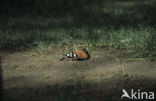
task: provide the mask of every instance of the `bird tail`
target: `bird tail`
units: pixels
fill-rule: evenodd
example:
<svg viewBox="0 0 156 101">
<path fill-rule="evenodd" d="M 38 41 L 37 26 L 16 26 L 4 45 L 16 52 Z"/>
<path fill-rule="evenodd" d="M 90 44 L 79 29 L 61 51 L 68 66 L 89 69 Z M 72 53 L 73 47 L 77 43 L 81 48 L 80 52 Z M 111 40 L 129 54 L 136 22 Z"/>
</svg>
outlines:
<svg viewBox="0 0 156 101">
<path fill-rule="evenodd" d="M 64 57 L 59 60 L 62 61 L 66 58 Z"/>
</svg>

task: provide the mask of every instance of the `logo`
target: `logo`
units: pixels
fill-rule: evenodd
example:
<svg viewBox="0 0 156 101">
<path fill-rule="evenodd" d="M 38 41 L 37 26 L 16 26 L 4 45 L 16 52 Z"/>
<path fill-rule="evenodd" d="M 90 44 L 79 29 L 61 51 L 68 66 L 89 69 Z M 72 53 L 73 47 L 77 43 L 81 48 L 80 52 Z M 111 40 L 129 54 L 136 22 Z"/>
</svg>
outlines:
<svg viewBox="0 0 156 101">
<path fill-rule="evenodd" d="M 131 92 L 129 93 L 124 89 L 122 89 L 122 93 L 123 93 L 121 97 L 121 99 L 125 98 L 132 99 L 147 99 L 151 100 L 154 99 L 155 95 L 154 96 L 154 92 L 144 92 L 140 90 L 135 91 L 134 89 L 131 89 Z"/>
</svg>

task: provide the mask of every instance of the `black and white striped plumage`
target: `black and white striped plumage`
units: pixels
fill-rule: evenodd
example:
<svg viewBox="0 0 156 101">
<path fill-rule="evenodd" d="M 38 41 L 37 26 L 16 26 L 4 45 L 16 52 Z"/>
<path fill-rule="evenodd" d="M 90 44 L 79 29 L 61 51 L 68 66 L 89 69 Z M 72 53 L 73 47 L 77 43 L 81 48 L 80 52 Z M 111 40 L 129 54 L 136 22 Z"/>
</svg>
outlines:
<svg viewBox="0 0 156 101">
<path fill-rule="evenodd" d="M 77 56 L 74 51 L 71 52 L 64 55 L 66 56 L 59 60 L 61 61 L 67 58 L 76 58 Z"/>
<path fill-rule="evenodd" d="M 76 58 L 77 56 L 73 51 L 71 52 L 66 54 L 67 57 L 70 58 Z"/>
</svg>

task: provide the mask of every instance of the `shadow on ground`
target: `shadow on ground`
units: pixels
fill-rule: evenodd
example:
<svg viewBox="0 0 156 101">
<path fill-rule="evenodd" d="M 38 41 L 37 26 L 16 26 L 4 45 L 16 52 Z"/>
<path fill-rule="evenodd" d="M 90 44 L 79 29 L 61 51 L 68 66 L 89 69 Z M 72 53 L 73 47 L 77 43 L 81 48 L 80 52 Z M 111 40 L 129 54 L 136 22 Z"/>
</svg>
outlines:
<svg viewBox="0 0 156 101">
<path fill-rule="evenodd" d="M 1 56 L 0 58 L 0 100 L 3 101 L 3 86 L 2 77 L 2 73 L 1 60 Z"/>
<path fill-rule="evenodd" d="M 19 87 L 9 89 L 5 89 L 4 100 L 7 101 L 120 101 L 120 98 L 122 93 L 122 89 L 127 89 L 125 90 L 129 91 L 132 89 L 133 89 L 137 92 L 138 88 L 139 89 L 142 91 L 156 91 L 156 79 L 148 78 L 136 78 L 125 76 L 123 77 L 116 77 L 115 79 L 102 81 L 100 84 L 88 82 L 78 81 L 77 82 L 69 81 L 64 82 L 64 84 L 56 84 L 52 86 L 48 85 L 39 85 L 39 87 L 29 87 L 17 88 Z M 129 99 L 123 98 L 127 101 Z"/>
<path fill-rule="evenodd" d="M 139 25 L 148 25 L 152 26 L 156 24 L 155 17 L 156 17 L 155 4 L 156 2 L 153 0 L 146 2 L 146 0 L 97 0 L 93 0 L 89 1 L 89 0 L 80 1 L 70 0 L 66 1 L 64 0 L 60 0 L 60 2 L 54 1 L 56 0 L 49 2 L 51 1 L 46 0 L 42 3 L 41 0 L 33 2 L 31 1 L 25 1 L 21 2 L 18 0 L 16 2 L 12 2 L 14 5 L 11 4 L 6 1 L 1 3 L 2 8 L 0 9 L 2 13 L 1 12 L 2 17 L 2 19 L 4 15 L 4 19 L 1 21 L 2 23 L 2 29 L 6 30 L 8 27 L 12 27 L 14 29 L 22 28 L 23 30 L 26 29 L 38 28 L 38 26 L 42 27 L 44 29 L 51 28 L 51 27 L 55 28 L 55 27 L 71 29 L 71 27 L 82 27 L 86 26 L 93 27 L 102 27 L 100 26 L 110 27 L 114 26 L 119 27 L 119 26 L 123 27 L 128 26 L 136 28 Z M 3 26 L 7 26 L 7 28 L 3 27 Z M 4 21 L 8 22 L 10 23 L 4 23 L 6 22 Z"/>
</svg>

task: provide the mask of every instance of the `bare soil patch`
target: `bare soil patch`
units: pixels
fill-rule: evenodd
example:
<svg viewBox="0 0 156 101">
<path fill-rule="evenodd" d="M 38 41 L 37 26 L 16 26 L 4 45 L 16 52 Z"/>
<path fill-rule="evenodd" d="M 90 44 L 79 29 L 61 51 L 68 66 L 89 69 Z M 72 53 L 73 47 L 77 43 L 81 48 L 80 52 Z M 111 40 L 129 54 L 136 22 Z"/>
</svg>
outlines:
<svg viewBox="0 0 156 101">
<path fill-rule="evenodd" d="M 59 61 L 62 50 L 56 51 L 52 50 L 43 52 L 38 52 L 28 50 L 30 51 L 15 52 L 11 52 L 1 51 L 0 55 L 2 58 L 2 66 L 4 97 L 4 101 L 65 101 L 119 101 L 122 93 L 123 88 L 128 90 L 133 89 L 139 89 L 147 91 L 156 91 L 156 63 L 155 58 L 151 60 L 146 58 L 130 58 L 130 55 L 126 52 L 115 52 L 113 53 L 109 51 L 104 50 L 99 52 L 93 52 L 91 55 L 91 59 L 87 61 Z"/>
</svg>

